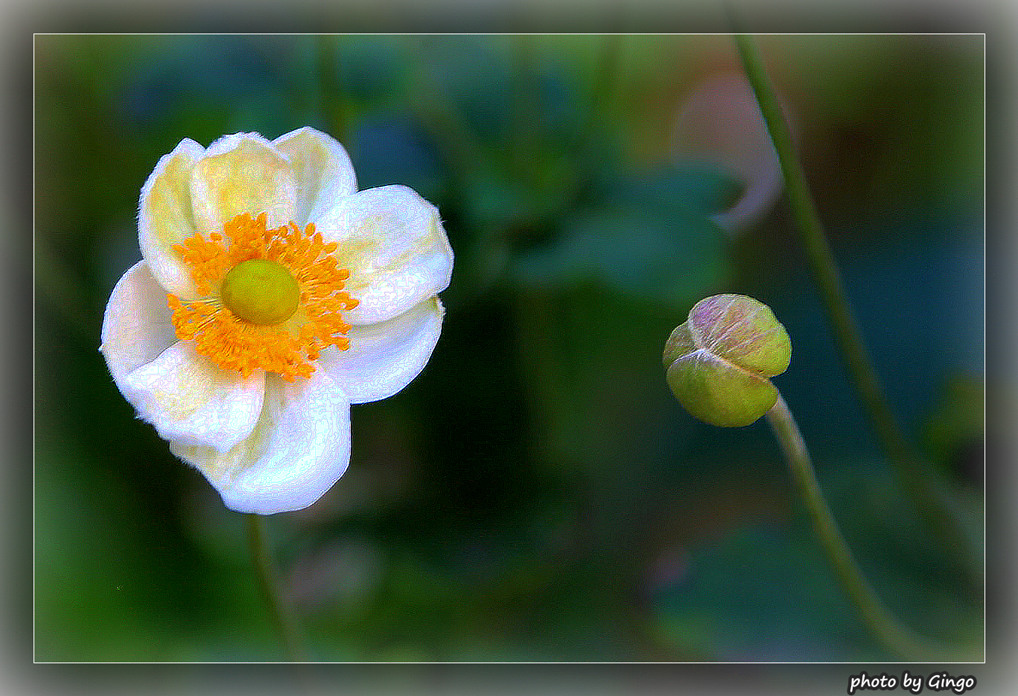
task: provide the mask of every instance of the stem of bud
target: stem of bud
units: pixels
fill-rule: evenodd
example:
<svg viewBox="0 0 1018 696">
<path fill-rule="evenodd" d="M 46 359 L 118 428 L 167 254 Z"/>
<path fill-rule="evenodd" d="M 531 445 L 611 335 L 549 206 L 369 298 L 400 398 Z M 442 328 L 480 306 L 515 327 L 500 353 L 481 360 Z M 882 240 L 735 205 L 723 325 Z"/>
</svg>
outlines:
<svg viewBox="0 0 1018 696">
<path fill-rule="evenodd" d="M 786 458 L 798 489 L 802 496 L 825 554 L 844 590 L 860 613 L 865 624 L 882 645 L 901 658 L 912 661 L 943 661 L 980 660 L 981 656 L 967 655 L 968 647 L 944 645 L 918 635 L 900 621 L 882 601 L 865 577 L 839 529 L 816 478 L 811 459 L 799 429 L 783 397 L 779 394 L 776 402 L 766 415 Z M 974 647 L 973 652 L 978 653 L 979 649 Z"/>
</svg>

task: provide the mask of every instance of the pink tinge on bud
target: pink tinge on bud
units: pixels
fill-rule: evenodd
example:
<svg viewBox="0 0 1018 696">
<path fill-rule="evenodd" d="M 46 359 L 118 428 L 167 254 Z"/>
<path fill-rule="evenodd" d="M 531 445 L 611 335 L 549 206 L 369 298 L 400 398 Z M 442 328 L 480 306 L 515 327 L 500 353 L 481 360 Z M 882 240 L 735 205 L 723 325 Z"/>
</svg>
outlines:
<svg viewBox="0 0 1018 696">
<path fill-rule="evenodd" d="M 662 356 L 668 385 L 678 400 L 691 415 L 707 423 L 723 427 L 741 427 L 755 422 L 775 404 L 779 392 L 768 379 L 785 371 L 790 364 L 791 344 L 787 333 L 768 306 L 748 296 L 733 294 L 719 294 L 700 300 L 689 312 L 687 321 L 675 328 L 666 341 Z"/>
</svg>

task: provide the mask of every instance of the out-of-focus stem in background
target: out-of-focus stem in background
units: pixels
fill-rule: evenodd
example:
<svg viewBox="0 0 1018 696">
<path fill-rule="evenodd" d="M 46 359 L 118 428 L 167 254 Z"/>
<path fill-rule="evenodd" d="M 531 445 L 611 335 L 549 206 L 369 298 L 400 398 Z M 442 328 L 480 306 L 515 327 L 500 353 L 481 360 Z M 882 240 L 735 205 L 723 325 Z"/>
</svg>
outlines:
<svg viewBox="0 0 1018 696">
<path fill-rule="evenodd" d="M 265 537 L 264 520 L 260 514 L 245 514 L 248 539 L 252 560 L 258 581 L 267 601 L 273 619 L 289 659 L 295 662 L 307 662 L 307 656 L 299 636 L 296 620 L 282 595 L 278 580 Z"/>
<path fill-rule="evenodd" d="M 791 134 L 757 46 L 751 36 L 737 33 L 735 40 L 747 77 L 757 99 L 762 115 L 778 156 L 785 182 L 786 199 L 795 222 L 812 273 L 818 288 L 844 364 L 871 421 L 883 450 L 894 465 L 899 480 L 919 511 L 949 548 L 960 555 L 975 587 L 982 584 L 982 555 L 979 544 L 964 528 L 957 503 L 940 480 L 938 473 L 913 450 L 900 430 L 882 388 L 848 301 L 834 256 L 826 237 L 807 183 L 804 171 L 796 156 Z"/>
</svg>

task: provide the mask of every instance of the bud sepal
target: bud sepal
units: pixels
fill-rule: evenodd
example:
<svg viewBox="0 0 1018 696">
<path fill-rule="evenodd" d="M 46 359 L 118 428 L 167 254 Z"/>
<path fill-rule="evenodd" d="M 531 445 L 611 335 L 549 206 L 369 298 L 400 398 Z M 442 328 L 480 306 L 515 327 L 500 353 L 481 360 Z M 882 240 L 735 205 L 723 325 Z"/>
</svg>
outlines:
<svg viewBox="0 0 1018 696">
<path fill-rule="evenodd" d="M 725 427 L 741 427 L 753 423 L 766 413 L 777 401 L 778 391 L 768 379 L 785 371 L 790 363 L 791 347 L 789 336 L 768 306 L 750 297 L 723 293 L 703 299 L 692 308 L 686 322 L 676 328 L 667 340 L 663 354 L 667 382 L 675 396 L 691 415 L 709 424 Z"/>
</svg>

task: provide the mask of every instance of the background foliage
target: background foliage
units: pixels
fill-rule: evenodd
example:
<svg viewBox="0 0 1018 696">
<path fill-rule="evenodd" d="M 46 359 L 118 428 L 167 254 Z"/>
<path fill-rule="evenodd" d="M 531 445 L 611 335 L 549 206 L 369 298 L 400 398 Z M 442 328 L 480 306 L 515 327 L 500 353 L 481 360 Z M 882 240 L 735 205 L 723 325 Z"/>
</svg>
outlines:
<svg viewBox="0 0 1018 696">
<path fill-rule="evenodd" d="M 396 397 L 354 408 L 352 466 L 330 493 L 306 511 L 269 518 L 272 542 L 315 658 L 325 660 L 875 660 L 888 657 L 869 638 L 824 563 L 765 424 L 729 431 L 702 425 L 684 413 L 667 390 L 659 357 L 665 339 L 697 299 L 716 292 L 742 292 L 770 304 L 793 338 L 792 367 L 776 381 L 798 418 L 847 539 L 886 602 L 915 627 L 944 638 L 982 634 L 982 599 L 961 571 L 955 554 L 927 534 L 900 492 L 847 383 L 785 211 L 765 205 L 741 232 L 723 231 L 715 218 L 743 195 L 747 181 L 723 161 L 683 153 L 674 132 L 686 98 L 711 76 L 738 72 L 731 40 L 722 36 L 296 36 L 52 36 L 36 37 L 36 272 L 35 651 L 40 661 L 276 660 L 283 657 L 250 571 L 241 517 L 227 510 L 198 473 L 181 464 L 116 391 L 97 350 L 103 307 L 116 280 L 138 257 L 135 218 L 139 189 L 158 159 L 185 136 L 207 145 L 224 133 L 253 130 L 272 138 L 305 124 L 321 128 L 348 146 L 362 187 L 406 183 L 439 206 L 457 258 L 442 338 L 425 373 Z M 800 151 L 878 370 L 907 432 L 946 475 L 978 534 L 982 521 L 983 229 L 982 38 L 977 36 L 763 37 L 763 51 L 795 124 Z M 736 152 L 753 127 L 717 101 L 716 129 Z"/>
</svg>

